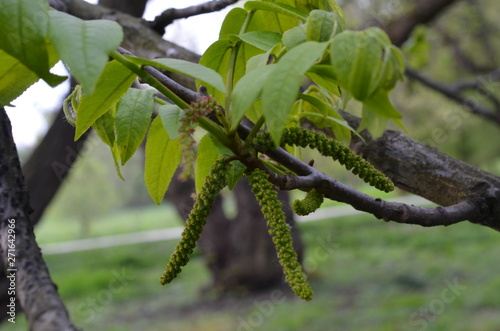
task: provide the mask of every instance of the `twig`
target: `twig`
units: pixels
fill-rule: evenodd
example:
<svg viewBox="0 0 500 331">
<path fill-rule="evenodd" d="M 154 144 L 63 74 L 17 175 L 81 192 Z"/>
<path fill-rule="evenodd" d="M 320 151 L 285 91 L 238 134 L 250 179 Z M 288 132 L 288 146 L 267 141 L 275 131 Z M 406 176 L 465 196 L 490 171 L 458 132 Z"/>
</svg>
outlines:
<svg viewBox="0 0 500 331">
<path fill-rule="evenodd" d="M 176 19 L 186 18 L 202 14 L 214 12 L 221 10 L 237 2 L 239 0 L 213 0 L 201 4 L 188 7 L 180 9 L 175 8 L 171 8 L 166 10 L 155 18 L 151 23 L 150 28 L 160 34 L 163 34 L 165 27 L 172 23 Z"/>
<path fill-rule="evenodd" d="M 409 78 L 413 79 L 434 90 L 442 94 L 448 98 L 466 106 L 471 110 L 471 112 L 487 119 L 500 126 L 500 116 L 482 106 L 477 102 L 465 97 L 460 94 L 464 89 L 469 89 L 468 85 L 478 88 L 477 86 L 483 86 L 486 82 L 484 77 L 488 77 L 491 81 L 492 77 L 495 80 L 500 78 L 500 69 L 493 71 L 490 75 L 484 76 L 482 82 L 480 77 L 472 84 L 469 82 L 465 83 L 461 82 L 451 85 L 445 85 L 428 78 L 409 68 L 406 69 L 406 74 Z M 499 101 L 493 96 L 492 102 L 496 104 Z"/>
</svg>

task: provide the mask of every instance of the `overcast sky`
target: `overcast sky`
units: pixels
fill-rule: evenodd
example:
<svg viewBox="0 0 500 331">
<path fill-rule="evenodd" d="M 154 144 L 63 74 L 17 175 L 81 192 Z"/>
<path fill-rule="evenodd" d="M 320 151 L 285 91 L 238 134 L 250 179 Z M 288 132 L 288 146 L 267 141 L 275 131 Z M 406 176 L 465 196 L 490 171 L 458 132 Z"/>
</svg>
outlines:
<svg viewBox="0 0 500 331">
<path fill-rule="evenodd" d="M 60 105 L 62 97 L 68 92 L 69 84 L 66 82 L 53 89 L 44 82 L 40 81 L 32 86 L 20 97 L 12 102 L 14 108 L 6 107 L 7 113 L 12 123 L 14 138 L 19 149 L 25 148 L 34 144 L 39 136 L 43 136 L 49 125 L 45 117 Z M 179 44 L 200 54 L 213 42 L 217 39 L 218 33 L 222 21 L 229 8 L 220 12 L 203 15 L 177 21 L 167 27 L 165 38 Z M 180 8 L 204 2 L 203 0 L 173 0 L 169 1 L 161 0 L 149 0 L 144 17 L 148 19 L 152 19 L 164 10 L 171 7 Z M 66 71 L 63 65 L 60 63 L 53 68 L 52 72 L 61 75 L 65 75 Z M 97 4 L 97 0 L 88 2 Z"/>
</svg>

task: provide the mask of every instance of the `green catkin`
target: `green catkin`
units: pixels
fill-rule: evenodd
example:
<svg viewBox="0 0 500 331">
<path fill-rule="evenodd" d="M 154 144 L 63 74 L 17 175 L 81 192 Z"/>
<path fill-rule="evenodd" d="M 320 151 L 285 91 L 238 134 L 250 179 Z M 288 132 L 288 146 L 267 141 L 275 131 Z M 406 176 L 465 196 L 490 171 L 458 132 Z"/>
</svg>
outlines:
<svg viewBox="0 0 500 331">
<path fill-rule="evenodd" d="M 297 128 L 286 128 L 283 132 L 281 144 L 293 145 L 301 147 L 309 147 L 318 150 L 322 155 L 330 157 L 337 161 L 366 182 L 380 190 L 386 192 L 394 191 L 394 185 L 391 180 L 372 166 L 369 162 L 357 155 L 347 147 L 336 141 L 314 131 Z M 255 145 L 264 150 L 270 150 L 274 148 L 272 140 L 269 132 L 258 133 L 254 141 Z"/>
<path fill-rule="evenodd" d="M 219 158 L 211 168 L 203 186 L 200 192 L 197 196 L 196 200 L 186 222 L 182 236 L 174 252 L 171 256 L 164 272 L 160 279 L 160 283 L 164 285 L 169 283 L 181 272 L 181 268 L 187 264 L 194 249 L 206 222 L 205 220 L 209 213 L 215 201 L 217 195 L 227 184 L 227 180 L 226 176 L 227 170 L 227 163 L 225 158 Z"/>
<path fill-rule="evenodd" d="M 193 134 L 197 125 L 197 120 L 199 117 L 206 116 L 217 109 L 218 105 L 216 100 L 211 96 L 205 96 L 207 97 L 202 97 L 190 104 L 190 108 L 184 110 L 184 117 L 180 118 L 181 125 L 179 129 L 179 145 L 181 146 L 182 156 L 181 164 L 183 165 L 183 169 L 179 177 L 184 180 L 188 179 L 193 175 L 195 166 L 195 153 L 193 149 L 195 142 Z"/>
<path fill-rule="evenodd" d="M 324 199 L 324 195 L 314 189 L 311 189 L 303 200 L 295 200 L 292 205 L 293 211 L 298 215 L 304 216 L 309 214 L 317 210 L 322 204 Z"/>
<path fill-rule="evenodd" d="M 290 229 L 286 222 L 286 217 L 282 209 L 282 205 L 277 196 L 277 191 L 273 188 L 273 184 L 268 181 L 268 175 L 263 171 L 259 169 L 255 169 L 249 176 L 249 182 L 262 210 L 263 215 L 267 220 L 268 231 L 271 236 L 276 248 L 279 261 L 283 268 L 286 280 L 296 295 L 303 299 L 308 301 L 312 299 L 313 292 L 309 284 L 300 264 L 296 253 L 293 247 L 293 243 Z"/>
</svg>

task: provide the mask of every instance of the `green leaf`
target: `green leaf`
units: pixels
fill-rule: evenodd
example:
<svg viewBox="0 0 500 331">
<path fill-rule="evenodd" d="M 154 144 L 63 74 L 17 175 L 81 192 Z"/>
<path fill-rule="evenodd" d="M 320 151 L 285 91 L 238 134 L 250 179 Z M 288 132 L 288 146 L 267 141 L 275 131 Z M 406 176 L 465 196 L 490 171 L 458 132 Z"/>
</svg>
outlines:
<svg viewBox="0 0 500 331">
<path fill-rule="evenodd" d="M 235 130 L 248 109 L 249 109 L 256 100 L 260 98 L 264 84 L 276 65 L 276 64 L 258 68 L 248 73 L 239 80 L 233 90 L 231 108 L 229 112 L 229 118 L 232 130 Z"/>
<path fill-rule="evenodd" d="M 226 16 L 222 24 L 221 29 L 219 35 L 219 40 L 226 38 L 230 35 L 237 35 L 239 34 L 247 16 L 248 12 L 242 8 L 237 7 L 232 9 Z"/>
<path fill-rule="evenodd" d="M 101 140 L 106 144 L 112 148 L 115 144 L 115 133 L 114 124 L 115 120 L 111 110 L 105 113 L 94 122 L 92 126 Z"/>
<path fill-rule="evenodd" d="M 388 118 L 393 120 L 402 118 L 402 116 L 394 107 L 389 99 L 388 92 L 384 91 L 380 91 L 369 98 L 364 101 L 363 103 L 366 108 L 376 114 L 380 116 Z"/>
<path fill-rule="evenodd" d="M 262 50 L 267 51 L 272 48 L 281 41 L 281 36 L 279 33 L 268 31 L 251 31 L 238 36 L 241 40 Z"/>
<path fill-rule="evenodd" d="M 114 120 L 116 136 L 116 143 L 120 152 L 121 165 L 123 166 L 132 156 L 145 138 L 148 128 L 150 124 L 154 106 L 153 96 L 154 90 L 142 90 L 130 88 L 127 92 L 121 99 L 117 105 L 117 111 Z"/>
<path fill-rule="evenodd" d="M 196 192 L 199 193 L 205 181 L 211 167 L 219 155 L 218 150 L 209 134 L 206 134 L 201 140 L 198 146 L 198 149 L 196 161 L 195 180 Z"/>
<path fill-rule="evenodd" d="M 108 60 L 108 54 L 119 46 L 123 38 L 122 28 L 115 22 L 107 20 L 99 20 L 85 21 L 70 15 L 57 11 L 53 11 L 49 12 L 50 22 L 49 35 L 59 55 L 68 68 L 71 73 L 82 86 L 85 94 L 89 95 L 93 94 L 98 80 Z"/>
<path fill-rule="evenodd" d="M 333 12 L 329 12 L 322 10 L 314 10 L 310 12 L 310 13 L 308 18 L 306 22 L 306 33 L 307 41 L 317 41 L 322 42 L 330 40 L 334 36 L 344 30 L 345 30 L 345 24 L 341 18 Z"/>
<path fill-rule="evenodd" d="M 164 196 L 174 174 L 181 160 L 181 154 L 178 139 L 171 140 L 164 128 L 160 118 L 158 117 L 153 120 L 150 128 L 146 144 L 145 153 L 145 168 L 144 177 L 146 186 L 149 193 L 155 203 L 160 204 Z"/>
<path fill-rule="evenodd" d="M 246 166 L 244 166 L 241 162 L 236 160 L 230 163 L 228 169 L 227 173 L 228 187 L 231 190 L 233 190 L 238 181 L 242 178 L 245 170 L 246 170 Z"/>
<path fill-rule="evenodd" d="M 178 105 L 169 104 L 167 105 L 161 105 L 158 109 L 158 115 L 161 119 L 164 127 L 168 134 L 171 139 L 176 139 L 179 135 L 179 129 L 182 124 L 180 120 L 184 117 L 184 111 L 177 106 Z"/>
<path fill-rule="evenodd" d="M 318 119 L 319 128 L 327 127 L 331 127 L 334 133 L 337 140 L 344 142 L 349 143 L 351 135 L 349 134 L 352 132 L 356 133 L 354 129 L 329 105 L 322 100 L 314 96 L 306 94 L 299 94 L 299 98 L 307 102 L 313 106 L 321 112 L 318 114 L 310 113 L 306 113 L 300 114 L 311 118 L 315 124 Z"/>
<path fill-rule="evenodd" d="M 336 80 L 335 73 L 331 65 L 313 65 L 306 74 L 313 82 L 326 91 L 331 95 L 340 96 L 338 81 Z"/>
<path fill-rule="evenodd" d="M 358 130 L 361 131 L 367 129 L 375 140 L 378 138 L 384 133 L 387 126 L 389 120 L 388 118 L 379 116 L 370 110 L 365 106 L 363 106 L 362 114 L 362 118 Z"/>
<path fill-rule="evenodd" d="M 55 86 L 62 82 L 65 78 L 49 73 L 50 66 L 49 61 L 47 35 L 49 18 L 48 13 L 49 8 L 46 0 L 0 0 L 0 48 L 23 64 L 26 68 L 30 70 L 46 81 L 50 86 Z"/>
<path fill-rule="evenodd" d="M 226 39 L 220 39 L 212 44 L 205 52 L 200 59 L 199 63 L 202 65 L 212 69 L 224 76 L 228 69 L 229 61 L 230 56 L 233 43 Z M 224 94 L 215 89 L 208 86 L 207 88 L 208 94 L 212 95 L 224 108 L 225 102 Z M 202 85 L 200 81 L 196 81 L 196 86 L 198 87 Z"/>
<path fill-rule="evenodd" d="M 364 101 L 380 89 L 389 89 L 393 87 L 396 81 L 402 77 L 402 58 L 400 52 L 392 46 L 388 37 L 380 28 L 370 28 L 363 31 L 345 31 L 339 34 L 332 39 L 330 52 L 331 56 L 331 61 L 340 85 L 351 93 L 353 97 L 360 101 Z"/>
<path fill-rule="evenodd" d="M 276 145 L 279 145 L 282 132 L 288 120 L 288 116 L 292 110 L 292 106 L 296 99 L 303 77 L 306 72 L 322 55 L 327 47 L 327 43 L 320 43 L 311 41 L 298 45 L 283 56 L 275 67 L 272 74 L 267 79 L 263 87 L 262 96 L 262 102 L 263 112 L 266 119 L 266 124 L 271 134 Z"/>
<path fill-rule="evenodd" d="M 429 61 L 430 53 L 430 45 L 427 40 L 427 28 L 423 26 L 418 26 L 413 30 L 409 39 L 403 44 L 402 48 L 406 57 L 408 61 L 409 66 L 416 69 L 420 69 L 427 65 Z"/>
<path fill-rule="evenodd" d="M 115 142 L 111 148 L 111 150 L 114 162 L 116 172 L 120 179 L 125 180 L 121 172 L 120 163 L 120 152 L 118 147 Z"/>
<path fill-rule="evenodd" d="M 191 77 L 201 81 L 205 84 L 213 87 L 221 92 L 225 93 L 226 90 L 223 79 L 219 73 L 208 67 L 198 64 L 183 60 L 168 58 L 166 58 L 151 60 L 140 58 L 130 57 L 134 62 L 159 68 Z"/>
<path fill-rule="evenodd" d="M 0 49 L 0 106 L 8 105 L 12 101 L 22 94 L 28 88 L 40 79 L 36 74 L 25 66 L 18 60 Z M 52 66 L 57 63 L 59 59 L 54 49 L 50 44 L 48 49 L 49 55 L 49 66 Z"/>
<path fill-rule="evenodd" d="M 277 2 L 253 1 L 247 1 L 244 5 L 245 9 L 253 11 L 259 10 L 263 10 L 285 15 L 300 19 L 305 21 L 307 18 L 307 14 L 293 7 L 283 3 Z"/>
<path fill-rule="evenodd" d="M 301 25 L 288 30 L 284 32 L 283 36 L 282 41 L 285 47 L 290 50 L 291 49 L 298 45 L 303 43 L 306 42 L 306 35 L 305 26 Z"/>
<path fill-rule="evenodd" d="M 75 141 L 100 117 L 118 102 L 122 96 L 126 93 L 128 89 L 136 77 L 132 72 L 115 60 L 108 63 L 105 67 L 102 74 L 97 83 L 95 92 L 90 96 L 84 94 L 76 111 L 76 122 Z"/>
</svg>

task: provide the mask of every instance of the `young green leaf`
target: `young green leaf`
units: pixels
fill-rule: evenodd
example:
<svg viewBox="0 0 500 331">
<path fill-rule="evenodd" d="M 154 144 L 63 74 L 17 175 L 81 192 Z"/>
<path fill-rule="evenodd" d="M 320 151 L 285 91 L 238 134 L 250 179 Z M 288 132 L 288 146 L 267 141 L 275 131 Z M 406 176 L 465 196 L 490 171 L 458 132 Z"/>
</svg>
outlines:
<svg viewBox="0 0 500 331">
<path fill-rule="evenodd" d="M 303 77 L 306 72 L 323 54 L 328 44 L 310 41 L 301 44 L 297 46 L 284 55 L 276 65 L 272 73 L 265 82 L 262 91 L 262 104 L 264 115 L 266 119 L 266 124 L 271 134 L 276 145 L 279 145 L 281 134 L 288 120 L 288 116 L 292 110 L 293 103 L 295 102 Z"/>
<path fill-rule="evenodd" d="M 226 89 L 221 75 L 212 69 L 202 65 L 183 60 L 168 58 L 164 58 L 151 60 L 140 58 L 130 57 L 134 62 L 139 64 L 152 66 L 191 77 L 199 80 L 205 84 L 213 87 L 221 92 L 225 93 Z"/>
<path fill-rule="evenodd" d="M 0 48 L 23 64 L 27 68 L 43 79 L 51 86 L 55 86 L 62 82 L 65 78 L 49 73 L 51 66 L 49 62 L 47 34 L 49 20 L 48 13 L 49 8 L 46 0 L 0 0 Z"/>
<path fill-rule="evenodd" d="M 177 139 L 171 141 L 158 116 L 153 121 L 150 128 L 146 144 L 145 155 L 145 168 L 144 177 L 146 186 L 149 193 L 155 203 L 160 204 L 164 196 L 174 174 L 181 160 L 181 153 Z"/>
<path fill-rule="evenodd" d="M 199 62 L 202 65 L 212 69 L 222 75 L 225 75 L 228 69 L 229 61 L 231 50 L 234 45 L 227 39 L 220 39 L 212 44 L 205 52 L 202 56 Z M 218 100 L 221 106 L 225 107 L 225 101 L 224 94 L 215 89 L 208 86 L 207 88 L 208 94 L 213 95 L 216 100 Z M 197 79 L 196 86 L 198 87 L 203 84 Z"/>
<path fill-rule="evenodd" d="M 277 64 L 273 64 L 264 67 L 258 68 L 244 75 L 237 83 L 233 90 L 231 108 L 229 111 L 229 117 L 232 130 L 235 130 L 246 112 L 256 100 L 260 98 L 263 86 L 269 75 L 273 70 Z"/>
<path fill-rule="evenodd" d="M 310 118 L 319 128 L 330 127 L 334 133 L 337 140 L 347 143 L 349 143 L 351 136 L 351 132 L 357 133 L 331 106 L 322 100 L 312 95 L 306 94 L 299 94 L 299 98 L 307 102 L 313 106 L 320 111 L 319 113 L 309 112 L 302 114 L 306 117 Z"/>
<path fill-rule="evenodd" d="M 121 97 L 125 94 L 136 77 L 132 72 L 115 60 L 106 64 L 105 68 L 96 85 L 96 92 L 91 96 L 83 94 L 76 112 L 76 122 L 75 141 L 100 117 L 119 101 Z"/>
<path fill-rule="evenodd" d="M 158 115 L 161 119 L 165 129 L 169 135 L 170 139 L 176 139 L 179 135 L 179 129 L 182 124 L 180 119 L 184 117 L 184 113 L 182 109 L 181 109 L 176 105 L 172 104 L 163 105 L 158 108 Z"/>
<path fill-rule="evenodd" d="M 25 90 L 40 79 L 36 74 L 25 66 L 17 59 L 13 57 L 4 51 L 0 49 L 0 106 L 5 106 L 22 94 Z M 48 48 L 49 56 L 49 66 L 52 67 L 59 59 L 54 49 L 50 44 Z"/>
<path fill-rule="evenodd" d="M 68 68 L 71 73 L 82 86 L 85 94 L 90 95 L 94 92 L 97 82 L 108 60 L 108 54 L 119 46 L 123 38 L 123 33 L 121 27 L 115 22 L 107 20 L 99 20 L 85 21 L 70 15 L 57 11 L 50 11 L 50 18 L 49 35 L 56 48 L 59 55 Z"/>
<path fill-rule="evenodd" d="M 231 190 L 233 190 L 238 181 L 242 178 L 246 169 L 246 165 L 245 167 L 241 162 L 236 160 L 230 163 L 227 170 L 227 174 L 228 188 Z"/>
<path fill-rule="evenodd" d="M 253 1 L 247 1 L 244 5 L 245 9 L 253 11 L 259 10 L 263 10 L 285 15 L 300 19 L 305 21 L 307 18 L 307 14 L 293 7 L 283 3 L 277 2 Z"/>
<path fill-rule="evenodd" d="M 117 104 L 117 111 L 114 119 L 116 138 L 116 143 L 120 152 L 121 165 L 123 165 L 130 159 L 146 136 L 147 131 L 150 124 L 154 106 L 153 96 L 154 90 L 149 90 L 129 89 Z"/>
<path fill-rule="evenodd" d="M 284 46 L 289 50 L 300 44 L 304 43 L 306 40 L 306 34 L 305 27 L 304 25 L 300 25 L 295 27 L 288 30 L 283 33 L 282 41 Z"/>
<path fill-rule="evenodd" d="M 203 185 L 208 174 L 210 169 L 219 155 L 218 150 L 209 134 L 206 134 L 201 140 L 198 146 L 197 158 L 196 159 L 195 182 L 196 192 L 199 193 Z"/>
<path fill-rule="evenodd" d="M 281 41 L 281 36 L 279 33 L 268 31 L 251 31 L 238 36 L 241 40 L 262 50 L 267 51 L 272 48 Z"/>
<path fill-rule="evenodd" d="M 115 144 L 115 139 L 116 141 L 115 134 L 114 123 L 115 121 L 113 113 L 112 115 L 112 110 L 105 113 L 94 122 L 92 126 L 95 131 L 101 140 L 106 144 L 112 148 Z"/>
<path fill-rule="evenodd" d="M 345 24 L 342 19 L 338 17 L 335 13 L 322 10 L 314 10 L 310 12 L 310 13 L 308 18 L 306 22 L 306 33 L 307 41 L 315 41 L 324 42 L 330 40 L 334 36 L 339 33 L 345 30 Z"/>
<path fill-rule="evenodd" d="M 247 16 L 248 12 L 242 8 L 237 7 L 232 9 L 225 17 L 220 30 L 219 36 L 219 40 L 226 38 L 230 35 L 237 35 L 239 34 Z"/>
<path fill-rule="evenodd" d="M 117 145 L 116 142 L 115 142 L 111 148 L 111 150 L 114 162 L 116 172 L 120 179 L 125 180 L 121 172 L 120 163 L 120 153 Z"/>
</svg>

